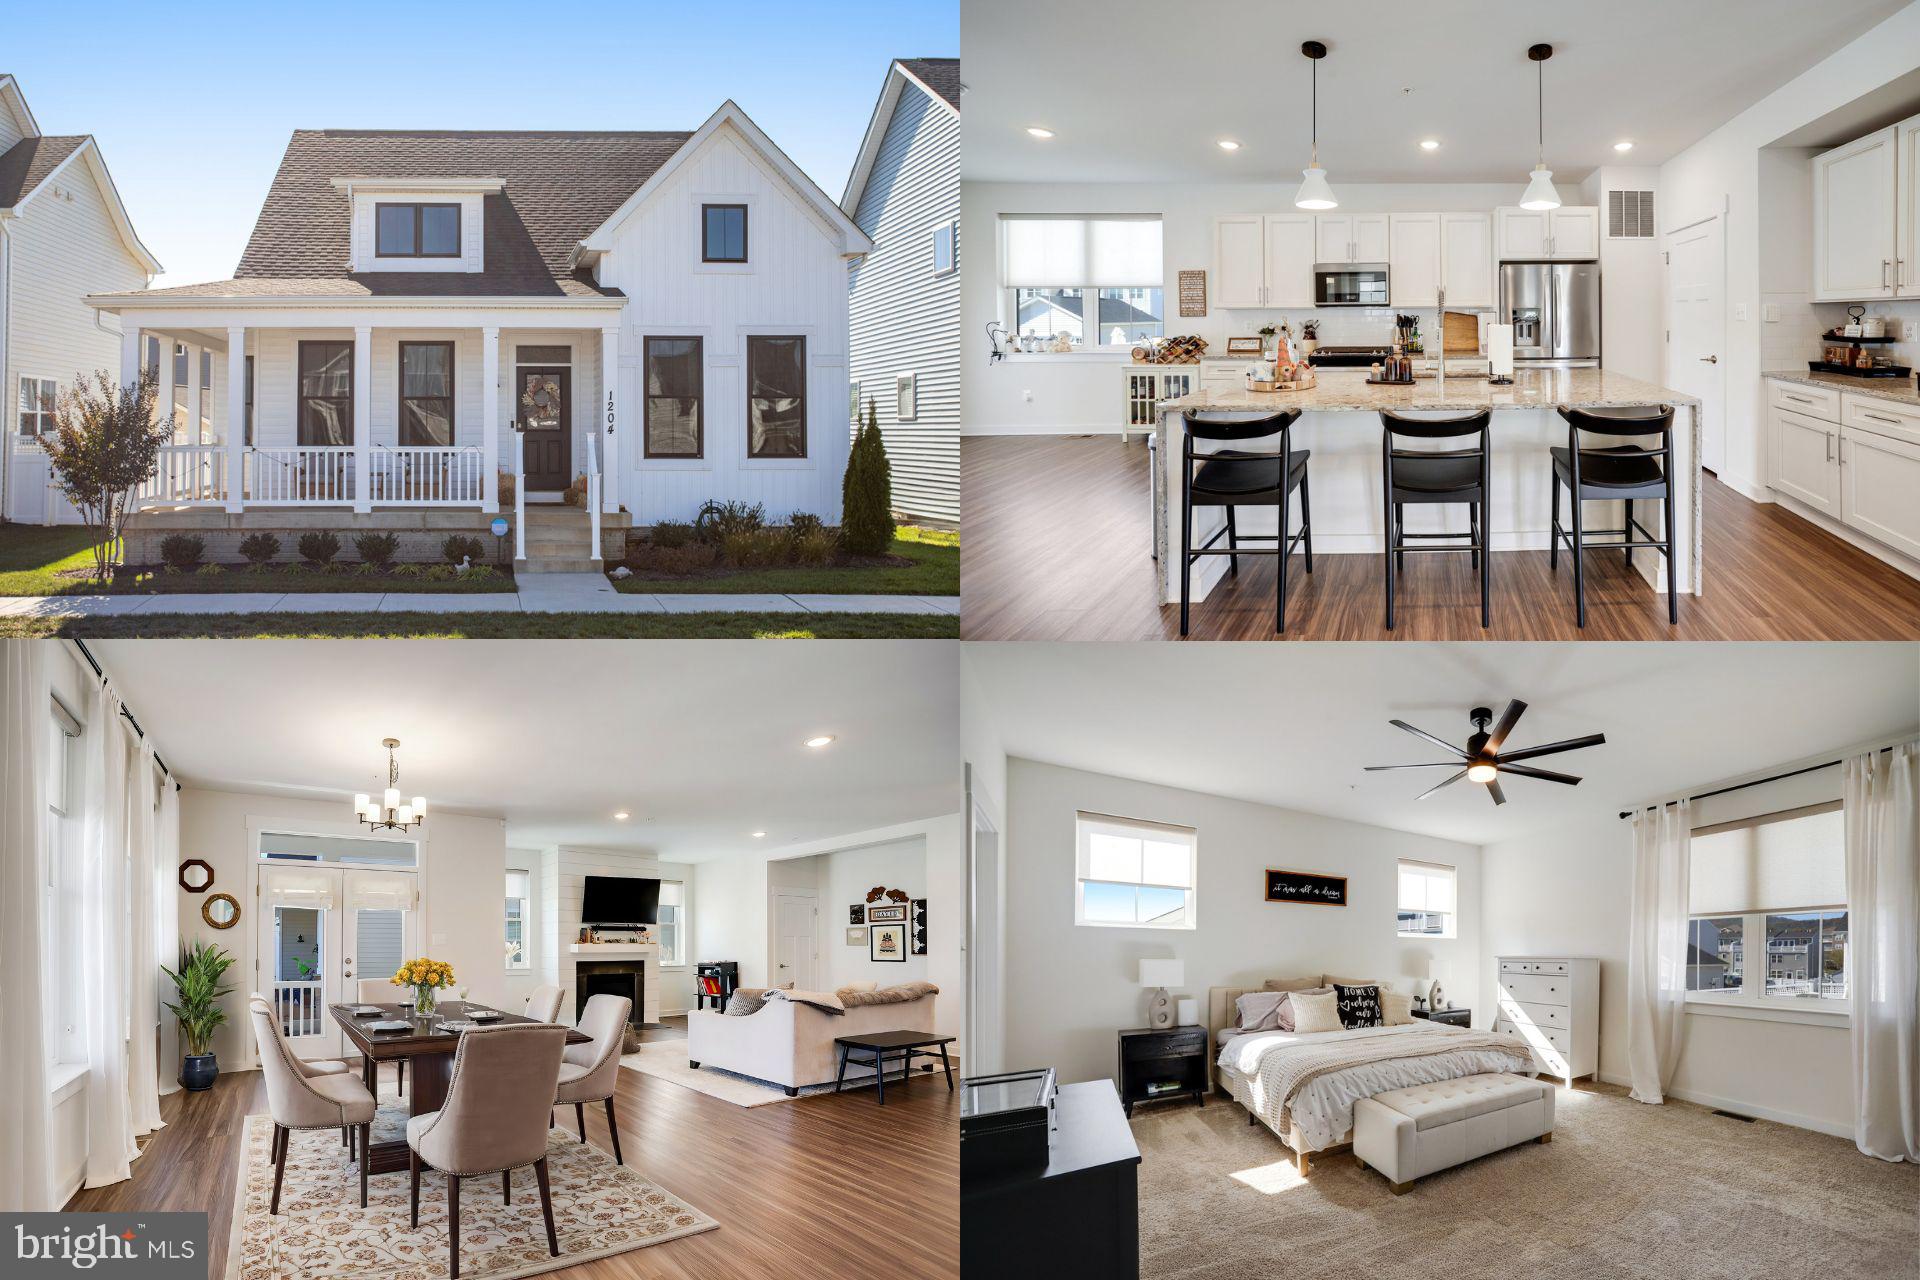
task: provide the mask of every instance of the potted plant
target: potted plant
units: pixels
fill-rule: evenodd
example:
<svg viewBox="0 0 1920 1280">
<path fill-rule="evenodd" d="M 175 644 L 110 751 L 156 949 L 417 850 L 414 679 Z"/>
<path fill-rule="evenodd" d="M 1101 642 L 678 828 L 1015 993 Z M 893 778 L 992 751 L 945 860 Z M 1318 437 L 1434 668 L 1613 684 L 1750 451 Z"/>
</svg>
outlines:
<svg viewBox="0 0 1920 1280">
<path fill-rule="evenodd" d="M 226 1013 L 218 1001 L 235 988 L 220 985 L 223 975 L 235 960 L 229 953 L 209 942 L 198 942 L 183 949 L 178 971 L 161 968 L 175 986 L 180 1001 L 165 1006 L 176 1018 L 187 1049 L 178 1081 L 188 1090 L 201 1091 L 211 1088 L 218 1074 L 216 1055 L 212 1052 L 212 1038 L 217 1028 L 226 1022 Z"/>
</svg>

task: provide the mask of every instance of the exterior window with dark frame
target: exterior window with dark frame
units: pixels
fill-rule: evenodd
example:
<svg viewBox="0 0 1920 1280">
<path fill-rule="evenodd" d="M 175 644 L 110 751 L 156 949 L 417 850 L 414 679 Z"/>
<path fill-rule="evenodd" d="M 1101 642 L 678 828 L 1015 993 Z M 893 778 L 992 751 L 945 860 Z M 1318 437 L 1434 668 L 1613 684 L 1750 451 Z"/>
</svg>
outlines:
<svg viewBox="0 0 1920 1280">
<path fill-rule="evenodd" d="M 455 442 L 454 409 L 454 344 L 450 342 L 401 342 L 399 346 L 399 444 L 403 447 L 451 447 Z"/>
<path fill-rule="evenodd" d="M 703 423 L 704 381 L 703 339 L 697 336 L 648 336 L 644 341 L 645 356 L 644 451 L 647 458 L 698 458 L 704 456 Z"/>
<path fill-rule="evenodd" d="M 748 207 L 742 204 L 707 204 L 702 206 L 702 231 L 703 261 L 710 263 L 744 263 L 748 261 Z"/>
<path fill-rule="evenodd" d="M 461 206 L 457 204 L 378 203 L 375 210 L 376 238 L 375 254 L 379 257 L 456 258 L 461 256 Z"/>
<path fill-rule="evenodd" d="M 345 446 L 354 443 L 353 398 L 354 347 L 352 341 L 303 341 L 298 344 L 298 391 L 297 444 L 304 446 Z"/>
<path fill-rule="evenodd" d="M 756 459 L 794 459 L 807 457 L 805 376 L 806 372 L 806 339 L 802 336 L 749 336 L 747 340 L 748 410 L 748 457 Z"/>
</svg>

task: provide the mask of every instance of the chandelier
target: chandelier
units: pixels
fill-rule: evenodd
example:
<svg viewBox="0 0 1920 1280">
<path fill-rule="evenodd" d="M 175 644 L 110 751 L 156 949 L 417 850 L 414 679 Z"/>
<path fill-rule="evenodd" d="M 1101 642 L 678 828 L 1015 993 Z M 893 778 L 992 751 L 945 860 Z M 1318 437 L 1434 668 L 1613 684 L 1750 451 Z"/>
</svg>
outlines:
<svg viewBox="0 0 1920 1280">
<path fill-rule="evenodd" d="M 408 831 L 424 820 L 425 800 L 420 796 L 412 797 L 411 802 L 403 805 L 397 785 L 397 763 L 394 758 L 394 752 L 400 744 L 397 739 L 387 738 L 382 743 L 389 753 L 388 784 L 379 802 L 366 793 L 355 794 L 354 801 L 356 816 L 372 830 Z"/>
</svg>

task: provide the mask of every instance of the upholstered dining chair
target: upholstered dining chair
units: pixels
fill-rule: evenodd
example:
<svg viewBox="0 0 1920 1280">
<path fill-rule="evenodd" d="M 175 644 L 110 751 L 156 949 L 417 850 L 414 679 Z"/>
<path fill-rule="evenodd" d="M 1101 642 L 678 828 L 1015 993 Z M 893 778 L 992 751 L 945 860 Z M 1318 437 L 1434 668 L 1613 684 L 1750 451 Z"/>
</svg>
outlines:
<svg viewBox="0 0 1920 1280">
<path fill-rule="evenodd" d="M 624 1032 L 633 1006 L 630 998 L 598 993 L 588 999 L 576 1030 L 591 1037 L 591 1043 L 568 1045 L 558 1079 L 555 1104 L 573 1103 L 581 1142 L 585 1143 L 584 1104 L 604 1101 L 616 1164 L 623 1164 L 614 1103 Z"/>
<path fill-rule="evenodd" d="M 395 987 L 388 979 L 360 979 L 357 983 L 357 1000 L 364 1004 L 390 1004 L 398 1001 L 400 989 Z M 396 1088 L 404 1096 L 407 1059 L 403 1057 L 395 1060 L 396 1074 Z M 378 1063 L 375 1067 L 377 1082 Z"/>
<path fill-rule="evenodd" d="M 272 1150 L 276 1169 L 269 1213 L 277 1215 L 290 1136 L 292 1130 L 346 1128 L 357 1131 L 356 1155 L 359 1171 L 360 1207 L 367 1206 L 367 1155 L 371 1121 L 375 1113 L 375 1100 L 362 1083 L 340 1063 L 337 1069 L 311 1073 L 286 1043 L 271 1003 L 255 992 L 248 1001 L 274 1126 Z"/>
<path fill-rule="evenodd" d="M 405 1132 L 410 1151 L 410 1212 L 412 1225 L 418 1228 L 420 1176 L 422 1164 L 447 1174 L 450 1277 L 459 1276 L 459 1198 L 461 1178 L 501 1173 L 504 1199 L 509 1201 L 512 1170 L 533 1164 L 540 1193 L 550 1255 L 559 1256 L 546 1157 L 548 1126 L 541 1124 L 540 1098 L 554 1096 L 568 1029 L 557 1025 L 522 1023 L 473 1029 L 460 1034 L 445 1102 L 440 1110 L 411 1117 Z"/>
<path fill-rule="evenodd" d="M 563 999 L 563 991 L 557 986 L 543 985 L 535 988 L 527 997 L 524 1008 L 524 1016 L 542 1022 L 556 1022 L 559 1017 Z"/>
</svg>

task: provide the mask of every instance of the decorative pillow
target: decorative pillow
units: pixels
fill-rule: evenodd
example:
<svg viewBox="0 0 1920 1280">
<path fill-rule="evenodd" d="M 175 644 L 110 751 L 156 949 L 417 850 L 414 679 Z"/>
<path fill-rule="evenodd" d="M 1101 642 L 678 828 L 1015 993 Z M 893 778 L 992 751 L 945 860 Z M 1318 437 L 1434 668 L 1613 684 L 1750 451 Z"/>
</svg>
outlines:
<svg viewBox="0 0 1920 1280">
<path fill-rule="evenodd" d="M 763 989 L 741 989 L 735 990 L 724 1011 L 727 1016 L 747 1016 L 759 1011 L 767 1000 L 767 992 Z"/>
<path fill-rule="evenodd" d="M 1276 1013 L 1276 1025 L 1279 1030 L 1291 1032 L 1296 1030 L 1294 1009 L 1291 1002 L 1293 995 L 1301 993 L 1293 992 L 1284 996 Z M 1329 987 L 1313 988 L 1311 994 L 1331 994 L 1333 989 Z"/>
<path fill-rule="evenodd" d="M 1320 975 L 1310 975 L 1301 978 L 1283 979 L 1268 979 L 1262 984 L 1265 991 L 1286 992 L 1321 989 L 1324 985 Z"/>
<path fill-rule="evenodd" d="M 1396 993 L 1382 990 L 1379 995 L 1382 1018 L 1382 1025 L 1392 1026 L 1401 1025 L 1411 1025 L 1414 1021 L 1411 1010 L 1412 998 L 1410 994 Z"/>
<path fill-rule="evenodd" d="M 1324 993 L 1314 992 L 1291 992 L 1288 1001 L 1293 1011 L 1294 1029 L 1300 1033 L 1332 1032 L 1342 1030 L 1337 993 L 1330 991 Z"/>
<path fill-rule="evenodd" d="M 1333 987 L 1337 1002 L 1339 1022 L 1346 1029 L 1382 1026 L 1382 1012 L 1379 986 L 1375 984 L 1351 985 L 1335 983 Z"/>
<path fill-rule="evenodd" d="M 1245 1032 L 1277 1029 L 1277 1012 L 1287 999 L 1285 993 L 1269 992 L 1250 992 L 1237 997 L 1238 1027 Z"/>
</svg>

